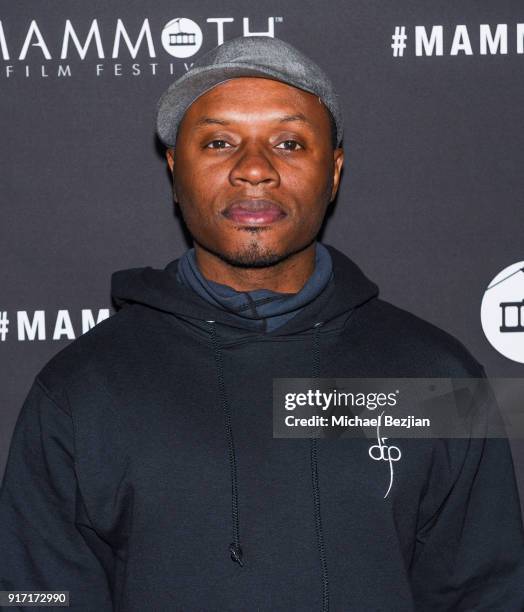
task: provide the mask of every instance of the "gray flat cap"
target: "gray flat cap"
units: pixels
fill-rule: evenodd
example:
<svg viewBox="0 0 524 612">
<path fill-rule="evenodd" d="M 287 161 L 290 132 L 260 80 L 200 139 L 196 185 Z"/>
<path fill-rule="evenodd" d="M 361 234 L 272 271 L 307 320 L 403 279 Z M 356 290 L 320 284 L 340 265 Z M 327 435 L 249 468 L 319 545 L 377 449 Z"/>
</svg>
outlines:
<svg viewBox="0 0 524 612">
<path fill-rule="evenodd" d="M 341 143 L 343 132 L 343 117 L 338 97 L 330 80 L 326 74 L 318 65 L 287 42 L 276 38 L 255 36 L 235 38 L 210 50 L 195 62 L 189 71 L 175 81 L 162 95 L 157 105 L 157 133 L 163 143 L 169 147 L 174 147 L 179 124 L 187 108 L 200 96 L 217 85 L 232 78 L 254 76 L 269 78 L 283 82 L 318 96 L 333 115 L 337 132 L 337 147 Z"/>
</svg>

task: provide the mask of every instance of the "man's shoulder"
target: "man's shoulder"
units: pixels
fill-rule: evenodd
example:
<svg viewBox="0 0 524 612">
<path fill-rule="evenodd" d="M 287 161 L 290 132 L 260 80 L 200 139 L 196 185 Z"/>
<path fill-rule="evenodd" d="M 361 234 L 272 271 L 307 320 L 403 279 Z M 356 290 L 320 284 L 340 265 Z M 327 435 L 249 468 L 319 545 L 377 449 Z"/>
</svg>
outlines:
<svg viewBox="0 0 524 612">
<path fill-rule="evenodd" d="M 402 308 L 382 299 L 374 299 L 365 313 L 361 313 L 366 319 L 366 324 L 359 326 L 363 334 L 367 334 L 371 343 L 380 348 L 384 359 L 395 360 L 399 369 L 413 372 L 412 376 L 431 377 L 481 377 L 485 375 L 483 366 L 457 337 L 434 324 Z"/>
<path fill-rule="evenodd" d="M 53 396 L 62 396 L 70 385 L 78 385 L 81 380 L 92 380 L 98 377 L 107 378 L 126 362 L 133 362 L 140 350 L 140 331 L 144 328 L 141 324 L 142 311 L 146 310 L 139 307 L 126 307 L 99 323 L 56 353 L 42 368 L 36 376 L 40 384 L 50 391 Z"/>
</svg>

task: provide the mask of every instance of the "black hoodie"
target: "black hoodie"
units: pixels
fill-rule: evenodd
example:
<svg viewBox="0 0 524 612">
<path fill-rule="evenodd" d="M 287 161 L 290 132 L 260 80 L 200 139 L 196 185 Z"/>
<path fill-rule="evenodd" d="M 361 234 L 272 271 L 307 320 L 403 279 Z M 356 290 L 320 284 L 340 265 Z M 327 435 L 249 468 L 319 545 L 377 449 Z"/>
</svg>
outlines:
<svg viewBox="0 0 524 612">
<path fill-rule="evenodd" d="M 378 290 L 346 256 L 327 244 L 333 261 L 334 282 L 290 320 L 271 332 L 246 330 L 235 316 L 209 303 L 176 280 L 177 260 L 162 270 L 147 268 L 115 272 L 112 294 L 120 311 L 60 351 L 38 374 L 16 423 L 0 498 L 0 590 L 69 590 L 71 609 L 90 611 L 291 611 L 520 611 L 524 610 L 523 531 L 513 465 L 507 439 L 404 439 L 391 493 L 384 499 L 387 465 L 370 459 L 368 439 L 273 439 L 272 378 L 483 377 L 483 368 L 457 340 L 426 322 L 377 298 Z"/>
</svg>

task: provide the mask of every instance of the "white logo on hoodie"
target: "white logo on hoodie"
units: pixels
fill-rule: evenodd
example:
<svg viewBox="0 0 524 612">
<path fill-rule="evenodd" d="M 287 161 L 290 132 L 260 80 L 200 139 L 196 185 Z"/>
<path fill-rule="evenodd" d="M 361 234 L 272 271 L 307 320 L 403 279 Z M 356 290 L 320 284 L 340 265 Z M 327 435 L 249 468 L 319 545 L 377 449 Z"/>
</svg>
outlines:
<svg viewBox="0 0 524 612">
<path fill-rule="evenodd" d="M 380 423 L 382 420 L 383 411 L 380 416 L 378 425 L 377 426 L 377 444 L 372 445 L 368 450 L 370 458 L 376 461 L 385 461 L 389 463 L 390 479 L 388 488 L 384 496 L 384 500 L 388 495 L 393 485 L 394 473 L 393 464 L 401 459 L 401 450 L 396 446 L 390 446 L 383 443 L 389 438 L 380 436 Z"/>
</svg>

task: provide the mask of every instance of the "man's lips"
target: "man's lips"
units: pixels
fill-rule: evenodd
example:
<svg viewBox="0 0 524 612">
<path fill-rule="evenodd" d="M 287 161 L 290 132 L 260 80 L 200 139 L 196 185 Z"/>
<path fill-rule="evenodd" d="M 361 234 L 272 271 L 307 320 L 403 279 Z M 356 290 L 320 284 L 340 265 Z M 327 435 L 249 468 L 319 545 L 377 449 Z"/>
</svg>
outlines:
<svg viewBox="0 0 524 612">
<path fill-rule="evenodd" d="M 237 200 L 231 204 L 223 211 L 223 215 L 228 219 L 238 224 L 253 225 L 265 225 L 273 223 L 285 217 L 286 213 L 278 204 L 270 200 L 258 199 L 246 199 L 244 200 Z"/>
</svg>

